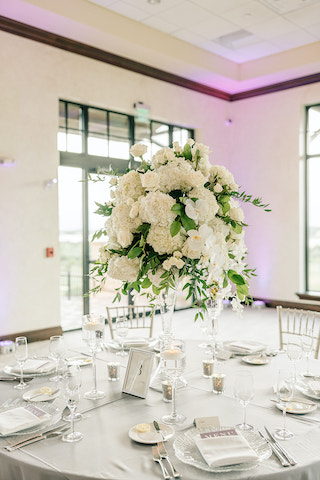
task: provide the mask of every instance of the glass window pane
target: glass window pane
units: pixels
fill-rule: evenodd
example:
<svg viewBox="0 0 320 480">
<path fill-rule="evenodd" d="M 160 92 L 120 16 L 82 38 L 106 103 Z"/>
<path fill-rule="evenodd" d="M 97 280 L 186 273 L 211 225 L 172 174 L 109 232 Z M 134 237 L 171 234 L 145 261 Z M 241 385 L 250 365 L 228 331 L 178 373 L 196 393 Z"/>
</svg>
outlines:
<svg viewBox="0 0 320 480">
<path fill-rule="evenodd" d="M 313 155 L 320 154 L 320 105 L 312 107 L 308 111 L 308 121 L 307 144 L 307 151 L 308 155 Z"/>
<path fill-rule="evenodd" d="M 79 131 L 83 130 L 82 118 L 82 108 L 76 105 L 70 104 L 68 104 L 67 115 L 67 127 L 68 129 L 79 130 Z"/>
<path fill-rule="evenodd" d="M 60 286 L 61 308 L 61 322 L 63 330 L 74 328 L 81 326 L 81 316 L 83 312 L 83 304 L 82 281 L 83 276 L 82 261 L 83 254 L 82 243 L 82 169 L 60 166 L 58 173 L 59 219 L 60 266 Z"/>
<path fill-rule="evenodd" d="M 92 134 L 88 137 L 88 154 L 90 155 L 94 155 L 99 156 L 108 157 L 108 142 L 107 138 L 101 138 L 100 136 L 96 136 Z"/>
<path fill-rule="evenodd" d="M 102 110 L 92 108 L 88 108 L 88 128 L 89 132 L 99 133 L 106 137 L 107 134 L 107 112 Z"/>
<path fill-rule="evenodd" d="M 66 126 L 66 102 L 62 101 L 59 101 L 59 126 L 65 128 Z"/>
<path fill-rule="evenodd" d="M 67 138 L 67 151 L 69 152 L 78 153 L 82 153 L 82 135 L 80 134 L 74 133 L 70 133 L 70 131 L 68 131 Z"/>
<path fill-rule="evenodd" d="M 317 157 L 308 159 L 308 237 L 308 291 L 320 292 L 320 217 L 319 213 L 320 203 L 320 192 L 319 188 L 320 168 L 320 157 Z"/>
<path fill-rule="evenodd" d="M 190 130 L 177 127 L 173 127 L 173 142 L 177 142 L 176 141 L 181 145 L 179 146 L 184 146 L 187 140 L 190 136 Z"/>
<path fill-rule="evenodd" d="M 110 137 L 118 137 L 124 139 L 129 139 L 129 120 L 128 116 L 114 113 L 110 112 L 109 115 L 109 131 Z"/>
<path fill-rule="evenodd" d="M 110 138 L 109 143 L 109 155 L 111 158 L 115 158 L 128 160 L 130 157 L 129 151 L 130 147 L 129 141 L 128 140 L 124 140 L 114 139 Z"/>
<path fill-rule="evenodd" d="M 57 137 L 57 146 L 59 151 L 66 151 L 66 144 L 67 142 L 66 131 L 62 129 L 59 130 Z"/>
<path fill-rule="evenodd" d="M 159 150 L 161 148 L 169 146 L 169 127 L 168 125 L 155 122 L 152 122 L 152 134 L 151 139 L 154 146 L 153 150 L 155 149 L 155 151 Z M 155 152 L 153 151 L 153 155 Z"/>
<path fill-rule="evenodd" d="M 136 122 L 138 121 L 135 118 L 135 143 L 143 143 L 150 142 L 150 122 L 148 122 L 148 124 Z"/>
</svg>

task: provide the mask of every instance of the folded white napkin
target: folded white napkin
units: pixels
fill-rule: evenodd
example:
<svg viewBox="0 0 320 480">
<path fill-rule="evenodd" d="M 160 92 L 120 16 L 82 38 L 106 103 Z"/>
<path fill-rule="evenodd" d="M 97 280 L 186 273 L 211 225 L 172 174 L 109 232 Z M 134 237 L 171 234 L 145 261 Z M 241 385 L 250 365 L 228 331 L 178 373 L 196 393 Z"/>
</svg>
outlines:
<svg viewBox="0 0 320 480">
<path fill-rule="evenodd" d="M 34 374 L 45 373 L 50 372 L 55 369 L 55 364 L 52 362 L 48 360 L 44 359 L 27 359 L 23 367 L 23 372 L 26 374 Z M 20 373 L 20 366 L 16 365 L 12 367 L 11 371 L 14 373 Z"/>
<path fill-rule="evenodd" d="M 50 414 L 49 414 L 44 411 L 33 405 L 28 405 L 25 407 L 20 407 L 8 410 L 0 414 L 0 431 L 1 435 L 6 435 L 30 428 L 36 426 L 40 425 L 46 422 L 51 418 Z"/>
<path fill-rule="evenodd" d="M 143 338 L 129 338 L 124 342 L 124 346 L 129 347 L 134 347 L 145 346 L 149 345 L 149 341 L 147 339 Z"/>
<path fill-rule="evenodd" d="M 240 341 L 236 341 L 229 343 L 229 347 L 234 348 L 232 349 L 237 350 L 240 352 L 244 351 L 250 353 L 254 353 L 260 351 L 263 347 L 263 345 L 254 343 L 248 341 L 238 340 Z"/>
<path fill-rule="evenodd" d="M 216 467 L 231 465 L 256 461 L 258 457 L 255 451 L 250 446 L 246 439 L 241 435 L 237 433 L 235 429 L 230 429 L 228 430 L 218 431 L 207 433 L 201 433 L 195 437 L 195 442 L 202 456 L 209 466 L 213 468 Z"/>
</svg>

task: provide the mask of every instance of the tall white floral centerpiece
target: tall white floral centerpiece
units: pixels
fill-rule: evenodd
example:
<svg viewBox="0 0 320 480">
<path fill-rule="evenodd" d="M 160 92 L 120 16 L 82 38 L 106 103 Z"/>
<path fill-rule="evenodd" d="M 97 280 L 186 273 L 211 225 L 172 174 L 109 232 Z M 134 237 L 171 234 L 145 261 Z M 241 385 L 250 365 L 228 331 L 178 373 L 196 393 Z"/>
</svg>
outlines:
<svg viewBox="0 0 320 480">
<path fill-rule="evenodd" d="M 122 286 L 116 292 L 115 299 L 120 300 L 122 294 L 126 295 L 132 289 L 153 299 L 162 292 L 175 287 L 177 281 L 183 279 L 188 298 L 194 295 L 204 308 L 208 299 L 218 294 L 230 300 L 234 309 L 241 310 L 243 303 L 248 303 L 252 300 L 249 294 L 248 279 L 255 272 L 245 264 L 246 248 L 244 241 L 244 215 L 238 200 L 249 202 L 268 210 L 258 197 L 254 199 L 245 193 L 240 193 L 232 175 L 225 167 L 209 164 L 209 147 L 189 139 L 184 146 L 174 143 L 172 148 L 163 148 L 154 155 L 150 163 L 143 160 L 147 147 L 142 144 L 132 145 L 130 152 L 134 157 L 142 159 L 140 167 L 119 177 L 113 176 L 110 181 L 113 189 L 110 203 L 98 204 L 97 213 L 108 217 L 103 228 L 94 235 L 96 239 L 105 234 L 108 238 L 106 243 L 100 250 L 100 256 L 91 272 L 98 282 L 94 292 L 100 290 L 106 276 L 122 281 Z"/>
</svg>

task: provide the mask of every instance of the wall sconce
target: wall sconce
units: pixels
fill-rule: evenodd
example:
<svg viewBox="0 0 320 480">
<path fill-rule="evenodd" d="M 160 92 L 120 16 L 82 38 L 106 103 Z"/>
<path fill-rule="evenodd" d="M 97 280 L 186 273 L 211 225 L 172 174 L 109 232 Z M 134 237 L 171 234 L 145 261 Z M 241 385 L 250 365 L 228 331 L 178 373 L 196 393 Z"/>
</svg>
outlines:
<svg viewBox="0 0 320 480">
<path fill-rule="evenodd" d="M 44 188 L 47 189 L 51 189 L 53 186 L 54 185 L 58 183 L 58 182 L 57 178 L 51 178 L 53 179 L 49 179 L 44 182 Z"/>
<path fill-rule="evenodd" d="M 2 156 L 0 156 L 0 167 L 11 167 L 15 166 L 16 162 L 16 160 L 10 157 Z"/>
</svg>

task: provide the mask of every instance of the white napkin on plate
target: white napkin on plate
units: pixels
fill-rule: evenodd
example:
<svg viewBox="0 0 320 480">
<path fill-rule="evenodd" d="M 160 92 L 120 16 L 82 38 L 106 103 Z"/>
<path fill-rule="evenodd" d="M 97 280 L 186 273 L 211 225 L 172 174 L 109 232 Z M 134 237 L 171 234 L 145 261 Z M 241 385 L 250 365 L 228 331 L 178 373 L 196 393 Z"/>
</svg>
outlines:
<svg viewBox="0 0 320 480">
<path fill-rule="evenodd" d="M 26 374 L 35 374 L 51 372 L 55 367 L 55 364 L 49 360 L 45 359 L 27 359 L 23 367 L 23 372 Z M 20 373 L 20 368 L 17 364 L 11 368 L 11 372 L 14 373 Z"/>
<path fill-rule="evenodd" d="M 134 347 L 145 346 L 149 345 L 149 341 L 148 340 L 144 338 L 132 337 L 133 338 L 129 338 L 124 342 L 124 346 L 127 347 Z"/>
<path fill-rule="evenodd" d="M 206 433 L 201 433 L 195 437 L 195 442 L 201 454 L 208 465 L 213 468 L 223 466 L 252 462 L 258 460 L 258 457 L 256 453 L 250 446 L 246 439 L 241 435 L 237 433 L 235 429 L 228 429 L 230 430 L 217 431 Z"/>
<path fill-rule="evenodd" d="M 1 435 L 6 435 L 30 428 L 36 426 L 40 425 L 47 421 L 51 418 L 50 414 L 49 414 L 37 407 L 32 405 L 28 405 L 25 407 L 20 407 L 8 410 L 0 414 L 0 431 Z"/>
<path fill-rule="evenodd" d="M 240 341 L 235 341 L 228 344 L 231 348 L 240 352 L 254 353 L 262 350 L 263 349 L 263 345 L 254 343 L 249 341 L 239 340 Z"/>
<path fill-rule="evenodd" d="M 309 381 L 308 384 L 311 389 L 316 395 L 320 395 L 320 381 Z"/>
</svg>

